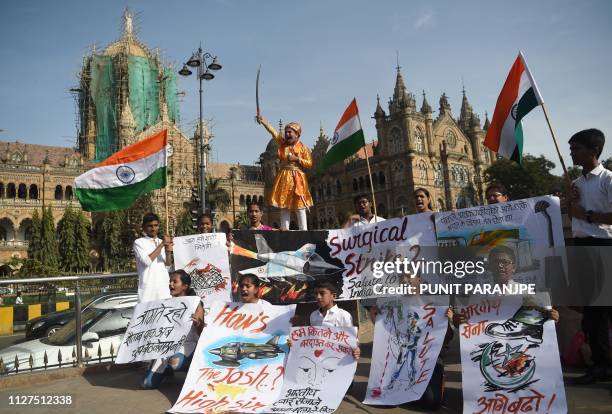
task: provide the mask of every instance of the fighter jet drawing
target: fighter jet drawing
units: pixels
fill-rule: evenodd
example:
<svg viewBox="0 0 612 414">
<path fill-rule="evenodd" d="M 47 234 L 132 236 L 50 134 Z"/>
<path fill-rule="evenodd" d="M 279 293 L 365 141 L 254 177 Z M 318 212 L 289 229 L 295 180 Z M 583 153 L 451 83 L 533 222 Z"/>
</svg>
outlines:
<svg viewBox="0 0 612 414">
<path fill-rule="evenodd" d="M 284 353 L 283 349 L 278 344 L 279 336 L 274 336 L 267 342 L 263 344 L 248 342 L 230 342 L 220 347 L 212 349 L 209 352 L 222 358 L 217 361 L 213 361 L 213 364 L 221 366 L 237 367 L 240 366 L 240 360 L 245 358 L 254 359 L 265 359 L 277 357 L 280 353 Z"/>
<path fill-rule="evenodd" d="M 296 251 L 273 252 L 261 234 L 255 234 L 255 240 L 257 248 L 257 253 L 250 251 L 235 244 L 232 250 L 232 254 L 240 255 L 258 260 L 267 264 L 255 268 L 251 268 L 239 271 L 240 274 L 254 274 L 264 281 L 269 281 L 269 279 L 280 280 L 290 277 L 302 281 L 312 281 L 316 276 L 329 275 L 343 270 L 342 268 L 326 262 L 320 255 L 315 252 L 316 245 L 309 243 L 305 244 Z"/>
</svg>

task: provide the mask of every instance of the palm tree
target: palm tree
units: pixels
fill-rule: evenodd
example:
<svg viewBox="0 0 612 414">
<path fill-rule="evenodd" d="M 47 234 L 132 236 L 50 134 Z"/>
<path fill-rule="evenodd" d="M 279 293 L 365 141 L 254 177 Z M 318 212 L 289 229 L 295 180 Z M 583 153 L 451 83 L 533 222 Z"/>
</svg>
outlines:
<svg viewBox="0 0 612 414">
<path fill-rule="evenodd" d="M 211 211 L 219 210 L 226 213 L 231 203 L 231 198 L 228 192 L 224 189 L 220 187 L 220 179 L 211 177 L 206 177 L 206 202 L 210 207 Z"/>
</svg>

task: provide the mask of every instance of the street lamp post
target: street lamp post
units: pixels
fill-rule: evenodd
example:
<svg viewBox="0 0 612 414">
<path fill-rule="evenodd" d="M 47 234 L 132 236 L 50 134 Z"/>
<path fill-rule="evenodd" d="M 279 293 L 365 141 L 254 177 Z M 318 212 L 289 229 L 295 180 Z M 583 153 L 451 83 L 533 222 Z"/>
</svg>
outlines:
<svg viewBox="0 0 612 414">
<path fill-rule="evenodd" d="M 217 57 L 212 55 L 208 52 L 204 52 L 200 46 L 198 51 L 194 52 L 189 60 L 184 64 L 182 69 L 178 73 L 183 76 L 190 76 L 192 72 L 189 67 L 197 68 L 197 75 L 199 82 L 199 135 L 197 144 L 199 147 L 199 176 L 198 183 L 199 187 L 200 203 L 198 209 L 200 214 L 204 213 L 206 209 L 205 190 L 206 161 L 206 154 L 208 151 L 208 143 L 204 141 L 203 121 L 202 117 L 203 111 L 203 95 L 202 80 L 213 80 L 214 75 L 211 71 L 221 70 L 222 66 L 218 62 Z M 212 63 L 208 64 L 207 59 L 212 59 Z"/>
</svg>

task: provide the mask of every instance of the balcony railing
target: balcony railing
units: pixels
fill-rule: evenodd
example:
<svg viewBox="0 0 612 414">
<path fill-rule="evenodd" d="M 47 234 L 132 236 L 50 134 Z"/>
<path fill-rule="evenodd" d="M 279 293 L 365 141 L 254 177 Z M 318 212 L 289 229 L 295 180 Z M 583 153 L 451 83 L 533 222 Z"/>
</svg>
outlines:
<svg viewBox="0 0 612 414">
<path fill-rule="evenodd" d="M 0 247 L 27 247 L 29 243 L 29 241 L 23 240 L 0 240 Z"/>
<path fill-rule="evenodd" d="M 75 325 L 75 344 L 72 349 L 71 355 L 63 355 L 59 349 L 58 351 L 56 364 L 48 364 L 50 358 L 55 359 L 55 355 L 51 356 L 45 351 L 43 358 L 43 366 L 34 366 L 34 357 L 31 353 L 28 361 L 24 361 L 23 354 L 21 359 L 15 354 L 15 360 L 7 361 L 0 359 L 0 375 L 4 375 L 10 373 L 29 372 L 37 370 L 75 366 L 80 367 L 108 360 L 113 361 L 116 356 L 117 350 L 111 342 L 108 356 L 100 343 L 91 356 L 89 348 L 83 346 L 82 337 L 82 318 L 81 289 L 80 282 L 94 280 L 108 279 L 131 278 L 137 277 L 137 273 L 134 272 L 130 273 L 106 274 L 93 274 L 74 276 L 42 277 L 36 277 L 25 279 L 0 279 L 0 286 L 16 284 L 22 285 L 42 283 L 47 284 L 54 282 L 70 282 L 74 284 L 74 303 Z M 14 370 L 7 371 L 6 367 L 7 363 L 13 365 Z"/>
</svg>

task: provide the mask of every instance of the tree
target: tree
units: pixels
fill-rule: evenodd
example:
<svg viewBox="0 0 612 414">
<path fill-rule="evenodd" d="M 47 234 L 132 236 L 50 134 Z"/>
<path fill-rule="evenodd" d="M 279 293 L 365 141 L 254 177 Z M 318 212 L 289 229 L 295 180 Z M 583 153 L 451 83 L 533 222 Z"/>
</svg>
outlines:
<svg viewBox="0 0 612 414">
<path fill-rule="evenodd" d="M 58 255 L 58 245 L 56 237 L 55 227 L 51 207 L 49 207 L 43 211 L 42 222 L 41 243 L 40 262 L 45 266 L 57 269 L 59 264 Z"/>
<path fill-rule="evenodd" d="M 75 213 L 75 231 L 74 235 L 75 243 L 74 261 L 73 266 L 74 271 L 79 272 L 86 271 L 89 267 L 90 234 L 90 225 L 88 221 L 80 210 Z"/>
<path fill-rule="evenodd" d="M 35 209 L 32 216 L 32 223 L 30 239 L 28 245 L 28 259 L 39 260 L 42 249 L 42 224 L 38 209 Z"/>
<path fill-rule="evenodd" d="M 237 214 L 235 224 L 234 222 L 233 227 L 236 229 L 248 229 L 250 225 L 250 222 L 247 211 L 241 211 Z"/>
<path fill-rule="evenodd" d="M 227 211 L 231 203 L 231 198 L 228 192 L 220 186 L 220 179 L 211 177 L 206 177 L 206 201 L 210 207 L 211 211 L 219 210 L 223 212 Z"/>
<path fill-rule="evenodd" d="M 114 211 L 109 213 L 105 213 L 101 223 L 99 231 L 97 235 L 97 243 L 100 249 L 100 254 L 101 264 L 104 271 L 118 272 L 124 270 L 125 254 L 125 250 L 122 245 L 121 238 L 121 230 L 123 226 L 124 218 L 124 211 Z"/>
<path fill-rule="evenodd" d="M 601 161 L 601 163 L 604 167 L 605 168 L 609 170 L 612 170 L 612 156 L 606 159 Z"/>
<path fill-rule="evenodd" d="M 59 257 L 59 262 L 60 268 L 64 271 L 69 272 L 73 271 L 73 264 L 75 260 L 74 255 L 76 251 L 75 226 L 76 225 L 75 220 L 76 217 L 74 212 L 69 205 L 65 210 L 62 218 L 58 223 L 57 229 Z"/>
<path fill-rule="evenodd" d="M 552 174 L 551 170 L 555 168 L 555 164 L 541 155 L 537 157 L 525 153 L 521 164 L 505 159 L 500 159 L 496 161 L 489 167 L 485 171 L 485 180 L 487 183 L 496 182 L 502 183 L 508 190 L 512 199 L 520 199 L 543 195 L 550 194 L 562 188 L 562 178 Z"/>
<path fill-rule="evenodd" d="M 181 236 L 190 235 L 195 233 L 195 229 L 193 227 L 194 223 L 192 220 L 192 215 L 190 209 L 184 209 L 179 216 L 175 230 L 175 236 Z"/>
</svg>

